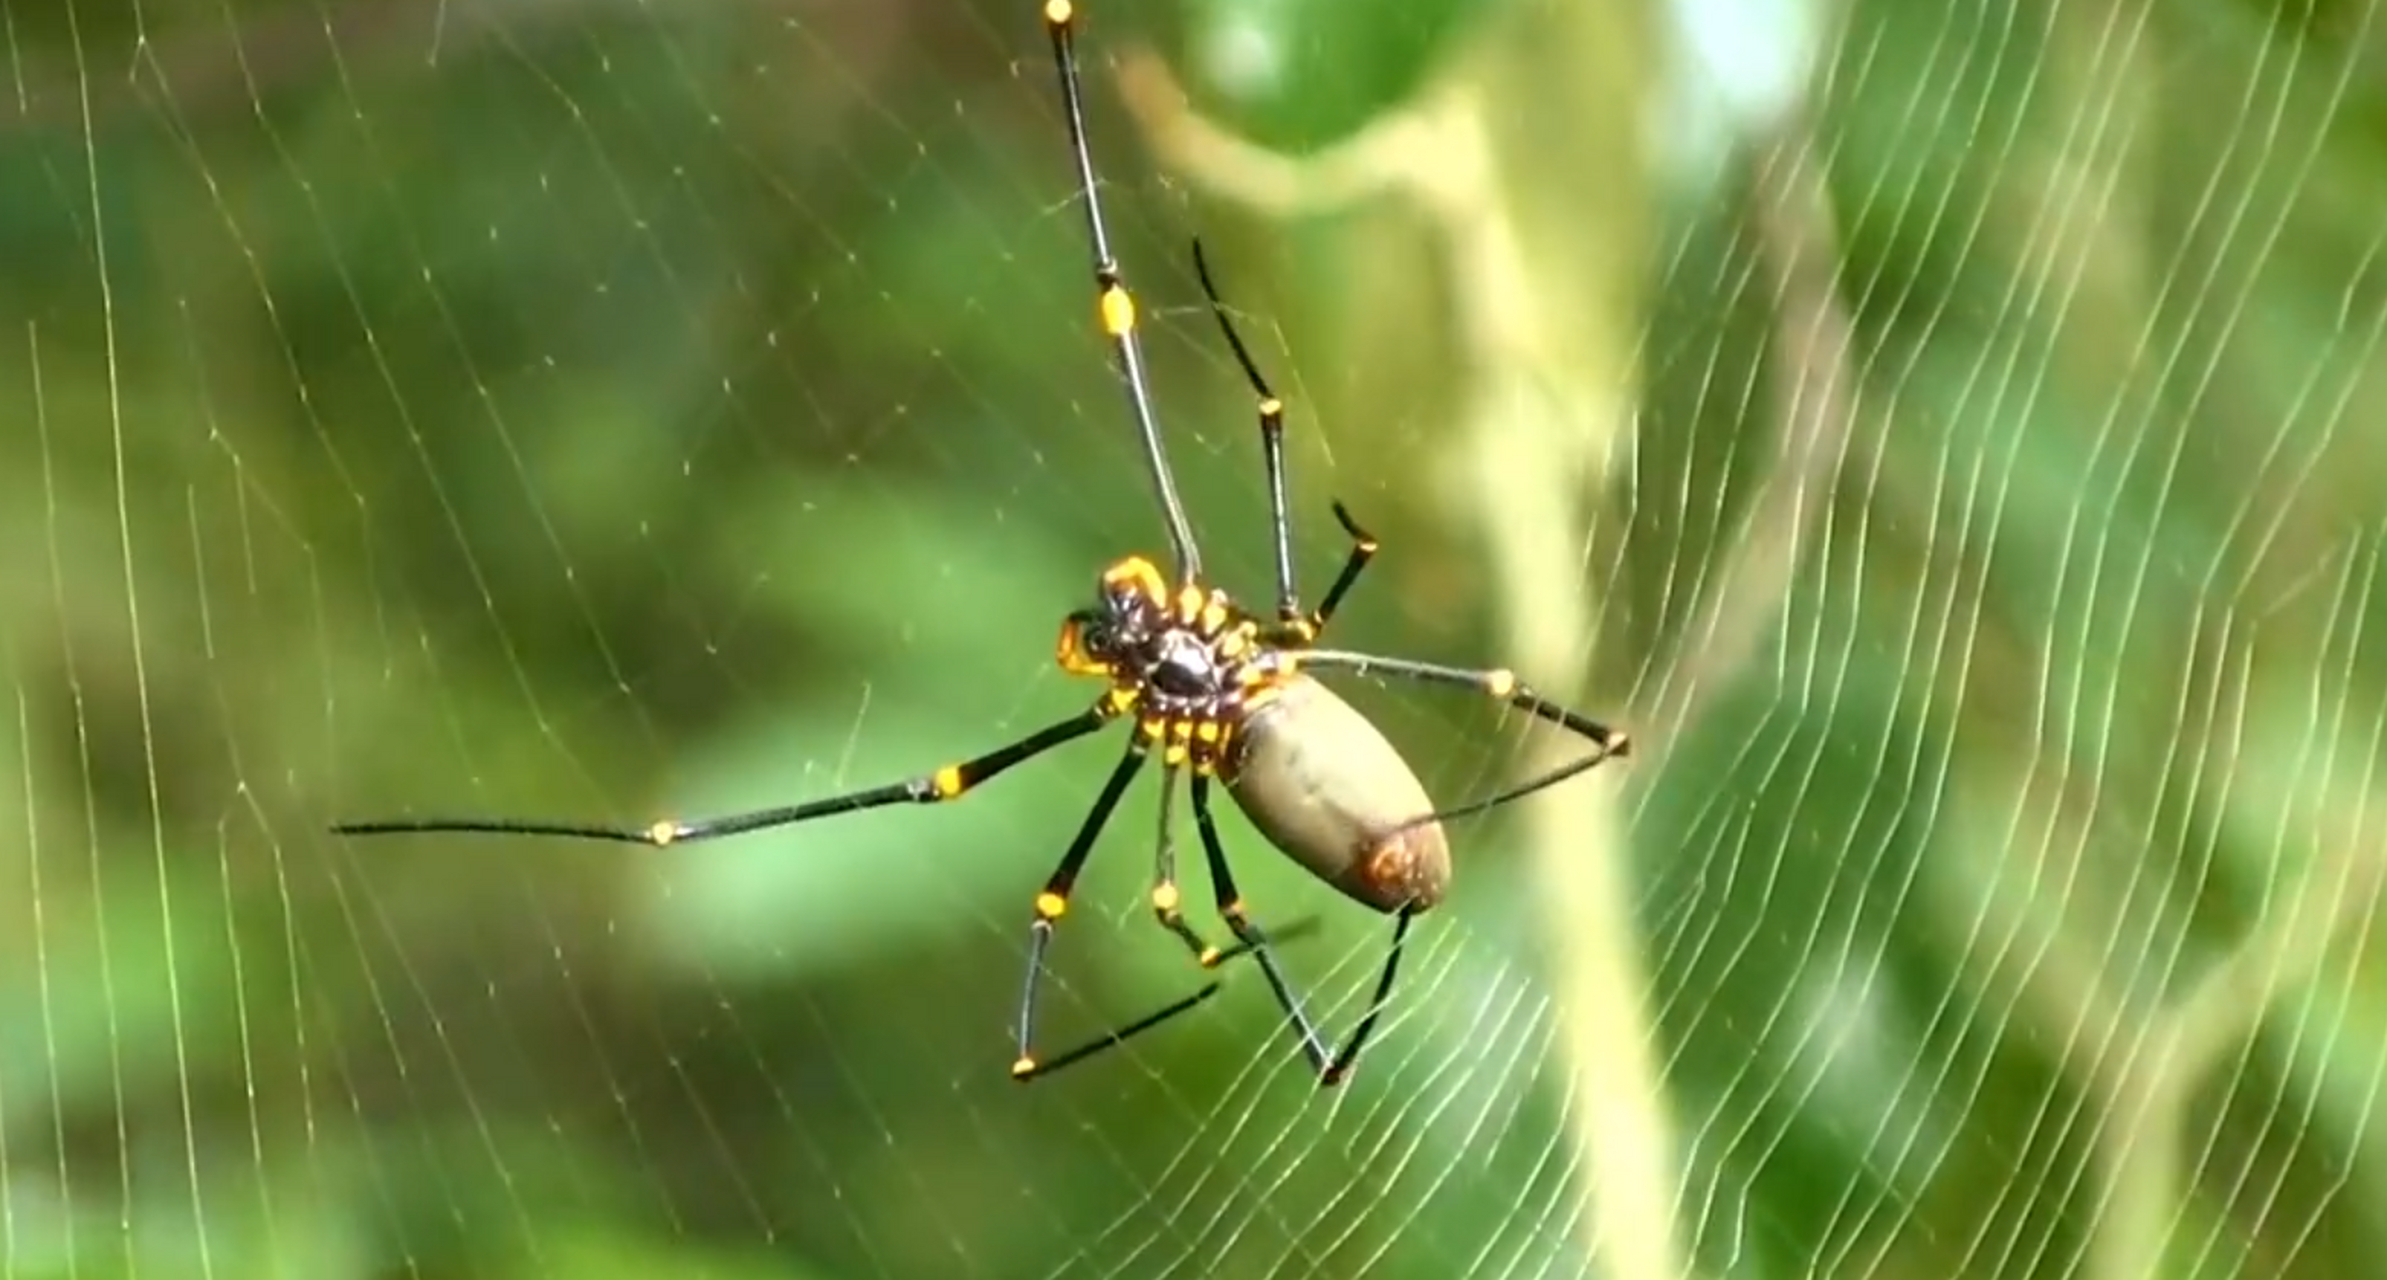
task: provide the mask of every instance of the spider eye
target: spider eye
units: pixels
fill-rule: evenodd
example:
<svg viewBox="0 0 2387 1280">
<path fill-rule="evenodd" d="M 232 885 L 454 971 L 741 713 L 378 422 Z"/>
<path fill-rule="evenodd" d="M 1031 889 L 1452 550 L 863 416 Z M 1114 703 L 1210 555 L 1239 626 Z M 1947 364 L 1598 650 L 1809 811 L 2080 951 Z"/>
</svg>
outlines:
<svg viewBox="0 0 2387 1280">
<path fill-rule="evenodd" d="M 1093 610 L 1080 610 L 1070 615 L 1069 620 L 1078 646 L 1090 655 L 1100 655 L 1110 647 L 1114 640 L 1114 629 L 1101 613 Z"/>
<path fill-rule="evenodd" d="M 1065 616 L 1056 647 L 1056 660 L 1064 671 L 1080 675 L 1106 675 L 1111 662 L 1109 650 L 1112 640 L 1109 628 L 1095 610 L 1077 610 Z"/>
</svg>

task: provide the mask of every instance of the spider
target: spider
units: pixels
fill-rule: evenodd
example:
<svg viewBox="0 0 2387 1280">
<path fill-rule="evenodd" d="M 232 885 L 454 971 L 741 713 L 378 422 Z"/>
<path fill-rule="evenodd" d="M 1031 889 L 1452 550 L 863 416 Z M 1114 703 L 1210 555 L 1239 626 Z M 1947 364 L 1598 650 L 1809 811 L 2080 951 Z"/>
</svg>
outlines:
<svg viewBox="0 0 2387 1280">
<path fill-rule="evenodd" d="M 883 806 L 954 801 L 1013 768 L 1122 720 L 1133 724 L 1121 755 L 1031 906 L 1028 964 L 1016 1013 L 1014 1079 L 1035 1080 L 1188 1012 L 1221 989 L 1215 980 L 1164 1007 L 1059 1054 L 1039 1056 L 1034 1033 L 1047 950 L 1093 848 L 1129 785 L 1157 755 L 1163 786 L 1149 902 L 1153 917 L 1208 971 L 1246 955 L 1257 962 L 1319 1083 L 1336 1085 L 1352 1070 L 1388 1003 L 1411 922 L 1443 899 L 1453 874 L 1444 823 L 1528 796 L 1628 752 L 1627 736 L 1539 696 L 1505 668 L 1470 669 L 1317 646 L 1378 547 L 1339 501 L 1332 508 L 1350 543 L 1344 563 L 1314 609 L 1302 608 L 1293 570 L 1283 451 L 1284 410 L 1235 327 L 1196 241 L 1192 258 L 1208 304 L 1256 399 L 1275 556 L 1275 615 L 1261 618 L 1209 584 L 1163 448 L 1138 335 L 1137 307 L 1111 249 L 1087 136 L 1071 0 L 1046 0 L 1043 6 L 1092 254 L 1099 324 L 1111 346 L 1173 549 L 1173 577 L 1140 554 L 1119 559 L 1102 571 L 1092 604 L 1065 615 L 1055 655 L 1062 670 L 1108 686 L 1089 708 L 999 747 L 907 780 L 803 803 L 696 821 L 663 820 L 643 828 L 504 818 L 408 818 L 337 824 L 337 835 L 460 832 L 672 846 L 719 839 Z M 1273 846 L 1350 899 L 1393 918 L 1393 936 L 1365 1012 L 1339 1048 L 1330 1048 L 1276 959 L 1272 935 L 1254 919 L 1236 883 L 1211 807 L 1215 778 Z M 1334 670 L 1470 688 L 1589 740 L 1588 754 L 1489 798 L 1438 813 L 1412 770 L 1382 732 L 1311 673 Z M 1235 942 L 1215 946 L 1185 918 L 1172 825 L 1180 782 L 1185 783 L 1218 913 Z"/>
</svg>

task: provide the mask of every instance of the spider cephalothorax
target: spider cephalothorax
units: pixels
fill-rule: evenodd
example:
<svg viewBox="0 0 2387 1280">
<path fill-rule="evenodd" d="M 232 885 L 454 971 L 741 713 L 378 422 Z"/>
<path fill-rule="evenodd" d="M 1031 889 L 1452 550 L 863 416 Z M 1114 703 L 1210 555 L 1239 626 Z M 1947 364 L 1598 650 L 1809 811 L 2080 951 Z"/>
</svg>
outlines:
<svg viewBox="0 0 2387 1280">
<path fill-rule="evenodd" d="M 1121 713 L 1132 711 L 1144 736 L 1163 743 L 1166 762 L 1189 762 L 1198 773 L 1217 773 L 1238 724 L 1281 677 L 1277 648 L 1263 642 L 1261 625 L 1239 608 L 1224 591 L 1189 584 L 1171 593 L 1156 565 L 1141 557 L 1128 557 L 1104 571 L 1093 606 L 1072 612 L 1064 622 L 1057 650 L 1059 665 L 1073 674 L 1100 676 L 1112 684 L 1111 704 Z"/>
</svg>

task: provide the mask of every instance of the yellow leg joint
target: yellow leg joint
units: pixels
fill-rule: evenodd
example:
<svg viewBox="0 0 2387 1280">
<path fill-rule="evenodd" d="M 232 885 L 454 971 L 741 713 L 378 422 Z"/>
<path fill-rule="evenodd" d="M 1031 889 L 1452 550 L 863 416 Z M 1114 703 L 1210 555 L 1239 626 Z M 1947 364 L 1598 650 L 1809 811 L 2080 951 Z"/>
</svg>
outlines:
<svg viewBox="0 0 2387 1280">
<path fill-rule="evenodd" d="M 1173 883 L 1161 882 L 1153 887 L 1151 894 L 1151 902 L 1155 911 L 1165 916 L 1175 916 L 1179 912 L 1181 904 L 1181 896 L 1179 888 Z"/>
<path fill-rule="evenodd" d="M 1034 909 L 1039 918 L 1049 921 L 1058 919 L 1067 912 L 1067 900 L 1065 895 L 1049 891 L 1039 893 L 1035 898 Z"/>
<path fill-rule="evenodd" d="M 936 771 L 931 782 L 938 799 L 951 799 L 963 793 L 970 784 L 957 766 L 947 766 Z"/>
<path fill-rule="evenodd" d="M 1137 320 L 1136 304 L 1124 286 L 1112 285 L 1103 290 L 1099 303 L 1101 320 L 1107 334 L 1115 338 L 1124 337 L 1135 328 Z"/>
<path fill-rule="evenodd" d="M 1011 1075 L 1016 1079 L 1025 1079 L 1034 1073 L 1038 1065 L 1033 1057 L 1023 1056 L 1015 1060 L 1011 1067 Z"/>
<path fill-rule="evenodd" d="M 680 835 L 679 823 L 669 820 L 654 822 L 647 830 L 647 838 L 650 843 L 659 847 L 671 845 Z"/>
<path fill-rule="evenodd" d="M 1050 25 L 1056 27 L 1065 27 L 1073 21 L 1074 13 L 1070 0 L 1049 0 L 1044 7 L 1044 19 Z"/>
<path fill-rule="evenodd" d="M 1206 969 L 1214 968 L 1222 961 L 1223 953 L 1219 947 L 1214 945 L 1204 947 L 1197 957 L 1199 966 Z"/>
<path fill-rule="evenodd" d="M 1506 698 L 1512 696 L 1517 686 L 1517 678 L 1513 672 L 1505 669 L 1495 669 L 1483 673 L 1482 682 L 1484 690 L 1493 698 Z"/>
</svg>

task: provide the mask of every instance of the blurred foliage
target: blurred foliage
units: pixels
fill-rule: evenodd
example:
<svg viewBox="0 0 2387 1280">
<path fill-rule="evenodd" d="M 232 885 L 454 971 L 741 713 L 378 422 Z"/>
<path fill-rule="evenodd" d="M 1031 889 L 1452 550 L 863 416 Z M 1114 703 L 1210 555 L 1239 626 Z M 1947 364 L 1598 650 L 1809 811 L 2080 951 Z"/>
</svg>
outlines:
<svg viewBox="0 0 2387 1280">
<path fill-rule="evenodd" d="M 1169 1032 L 1023 1091 L 1004 1076 L 1029 902 L 1110 758 L 1082 745 L 951 807 L 886 811 L 669 853 L 475 838 L 336 842 L 332 819 L 441 809 L 636 822 L 810 798 L 911 773 L 1065 715 L 1087 694 L 1051 669 L 1052 628 L 1106 559 L 1163 537 L 1089 310 L 1085 250 L 1034 5 L 108 4 L 9 8 L 14 112 L 0 142 L 10 411 L 0 485 L 16 845 L 0 1003 L 0 1274 L 20 1276 L 1594 1275 L 1581 1206 L 1592 1185 L 1567 1100 L 1520 822 L 1464 826 L 1457 898 L 1420 928 L 1394 1019 L 1346 1089 L 1313 1090 L 1255 980 Z M 1391 200 L 1275 220 L 1155 162 L 1106 73 L 1127 49 L 1161 50 L 1198 113 L 1290 155 L 1324 155 L 1456 79 L 1494 87 L 1507 190 L 1550 298 L 1591 297 L 1591 260 L 1633 263 L 1630 365 L 1630 436 L 1589 527 L 1546 530 L 1600 607 L 1599 648 L 1565 682 L 1630 728 L 1696 683 L 1698 713 L 1643 743 L 1624 785 L 1655 1040 L 1677 1126 L 1680 1229 L 1703 1275 L 1908 1277 L 2364 1275 L 2387 1244 L 2376 1104 L 2387 1004 L 2366 930 L 2380 870 L 2378 585 L 2387 458 L 2377 366 L 2387 141 L 2373 3 L 1857 1 L 1827 13 L 1747 0 L 1604 7 L 1568 28 L 1619 41 L 1601 58 L 1551 36 L 1556 0 L 1387 7 L 1265 0 L 1083 4 L 1105 198 L 1145 305 L 1167 432 L 1215 574 L 1257 600 L 1270 554 L 1249 400 L 1198 299 L 1185 240 L 1199 230 L 1295 418 L 1290 447 L 1303 574 L 1322 582 L 1342 549 L 1325 504 L 1345 498 L 1387 546 L 1339 625 L 1355 647 L 1480 661 L 1532 602 L 1491 587 L 1448 425 L 1492 371 L 1464 359 L 1454 238 Z M 1805 165 L 1828 189 L 1852 422 L 1786 530 L 1759 522 L 1786 419 L 1819 379 L 1789 375 L 1751 187 L 1763 163 Z M 1051 1042 L 1170 998 L 1196 980 L 1143 910 L 1154 803 L 1142 787 L 1116 820 L 1056 948 Z M 1266 919 L 1323 918 L 1287 962 L 1339 1028 L 1357 1011 L 1384 933 L 1225 819 Z M 1476 795 L 1515 771 L 1520 731 L 1454 698 L 1354 688 L 1441 797 Z M 1806 549 L 1731 670 L 1688 663 L 1738 548 L 1791 537 Z M 1643 120 L 1587 111 L 1622 61 Z M 1572 471 L 1536 454 L 1508 460 L 1522 483 Z"/>
</svg>

